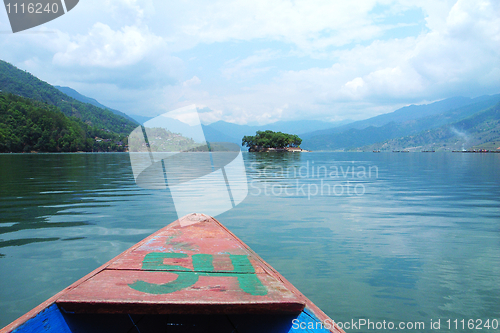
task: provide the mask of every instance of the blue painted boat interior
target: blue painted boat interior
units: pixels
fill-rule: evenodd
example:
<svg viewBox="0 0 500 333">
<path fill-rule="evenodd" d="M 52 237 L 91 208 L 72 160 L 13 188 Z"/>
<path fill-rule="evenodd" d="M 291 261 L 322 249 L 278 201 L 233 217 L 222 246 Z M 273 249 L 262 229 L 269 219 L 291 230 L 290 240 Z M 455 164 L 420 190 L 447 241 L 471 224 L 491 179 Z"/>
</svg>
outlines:
<svg viewBox="0 0 500 333">
<path fill-rule="evenodd" d="M 170 315 L 106 314 L 82 314 L 66 313 L 55 304 L 53 304 L 12 332 L 21 333 L 29 332 L 64 333 L 81 333 L 85 332 L 100 333 L 150 333 L 154 332 L 193 333 L 203 332 L 226 333 L 255 333 L 322 332 L 329 332 L 311 312 L 305 309 L 298 315 Z"/>
</svg>

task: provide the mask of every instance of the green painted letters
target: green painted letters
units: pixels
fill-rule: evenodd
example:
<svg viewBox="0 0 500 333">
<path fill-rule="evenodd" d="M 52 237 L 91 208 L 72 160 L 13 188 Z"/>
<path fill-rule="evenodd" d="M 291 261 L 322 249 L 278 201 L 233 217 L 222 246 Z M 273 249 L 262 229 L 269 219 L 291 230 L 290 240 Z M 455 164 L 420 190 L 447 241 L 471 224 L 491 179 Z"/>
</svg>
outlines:
<svg viewBox="0 0 500 333">
<path fill-rule="evenodd" d="M 176 280 L 163 284 L 158 284 L 150 283 L 143 281 L 137 281 L 129 285 L 131 288 L 141 292 L 153 294 L 166 294 L 174 292 L 191 286 L 195 284 L 198 279 L 197 275 L 190 271 L 191 272 L 175 272 L 179 276 Z"/>
<path fill-rule="evenodd" d="M 260 281 L 247 255 L 230 255 L 230 259 L 234 268 L 232 272 L 220 272 L 214 270 L 213 261 L 213 255 L 205 254 L 198 254 L 192 255 L 192 259 L 194 271 L 182 266 L 165 264 L 162 261 L 167 258 L 187 258 L 189 255 L 182 253 L 159 253 L 153 252 L 146 255 L 143 261 L 142 269 L 150 271 L 171 271 L 179 276 L 176 280 L 163 284 L 155 284 L 142 281 L 137 281 L 128 285 L 132 288 L 138 291 L 153 294 L 167 294 L 187 288 L 195 284 L 198 280 L 199 276 L 213 276 L 223 277 L 228 276 L 237 278 L 240 288 L 245 292 L 252 295 L 267 295 L 267 289 Z"/>
</svg>

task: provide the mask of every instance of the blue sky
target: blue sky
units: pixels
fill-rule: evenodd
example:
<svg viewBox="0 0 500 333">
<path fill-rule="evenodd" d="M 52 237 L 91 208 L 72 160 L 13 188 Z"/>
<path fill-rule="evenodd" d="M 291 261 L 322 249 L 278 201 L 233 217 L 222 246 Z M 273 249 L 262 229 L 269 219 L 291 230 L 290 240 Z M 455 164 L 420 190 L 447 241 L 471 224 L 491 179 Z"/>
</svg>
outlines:
<svg viewBox="0 0 500 333">
<path fill-rule="evenodd" d="M 204 123 L 222 120 L 243 124 L 261 124 L 282 120 L 316 119 L 326 121 L 357 120 L 392 111 L 405 105 L 424 103 L 455 96 L 472 97 L 500 92 L 500 2 L 496 0 L 421 0 L 417 1 L 363 0 L 352 1 L 338 0 L 319 1 L 251 0 L 220 1 L 98 0 L 82 0 L 74 9 L 58 19 L 21 33 L 11 34 L 6 11 L 0 10 L 0 58 L 55 85 L 68 86 L 108 106 L 130 114 L 153 116 L 190 104 L 211 109 L 202 115 Z"/>
</svg>

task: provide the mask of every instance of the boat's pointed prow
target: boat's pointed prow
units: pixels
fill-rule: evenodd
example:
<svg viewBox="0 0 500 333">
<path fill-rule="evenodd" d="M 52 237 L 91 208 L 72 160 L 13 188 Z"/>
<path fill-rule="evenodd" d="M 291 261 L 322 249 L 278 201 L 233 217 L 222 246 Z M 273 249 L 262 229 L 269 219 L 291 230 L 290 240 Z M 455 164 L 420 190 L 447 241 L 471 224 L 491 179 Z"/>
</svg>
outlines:
<svg viewBox="0 0 500 333">
<path fill-rule="evenodd" d="M 181 227 L 185 227 L 190 225 L 210 220 L 210 216 L 203 214 L 196 213 L 192 213 L 182 217 L 178 220 Z"/>
<path fill-rule="evenodd" d="M 22 328 L 29 322 L 38 318 L 43 309 L 60 310 L 59 321 L 67 319 L 69 328 L 85 318 L 110 318 L 115 321 L 127 314 L 136 326 L 132 316 L 145 316 L 154 321 L 163 316 L 180 321 L 185 319 L 218 318 L 223 321 L 229 320 L 233 328 L 239 325 L 263 325 L 254 321 L 263 320 L 269 328 L 258 332 L 306 332 L 303 327 L 311 328 L 311 322 L 316 323 L 314 332 L 338 332 L 332 321 L 284 278 L 220 223 L 212 217 L 202 214 L 189 214 L 153 234 L 64 290 L 2 331 L 8 332 L 17 327 Z M 241 328 L 235 332 L 249 331 Z M 192 332 L 189 330 L 179 330 L 179 332 Z M 269 330 L 273 324 L 277 329 Z M 158 316 L 152 319 L 151 315 Z"/>
<path fill-rule="evenodd" d="M 56 301 L 64 310 L 77 313 L 127 313 L 131 311 L 138 313 L 203 313 L 207 314 L 222 313 L 299 313 L 306 305 L 301 297 L 288 289 L 271 268 L 266 264 L 244 244 L 217 221 L 211 217 L 201 214 L 189 214 L 150 236 L 116 258 L 90 278 L 67 292 Z"/>
</svg>

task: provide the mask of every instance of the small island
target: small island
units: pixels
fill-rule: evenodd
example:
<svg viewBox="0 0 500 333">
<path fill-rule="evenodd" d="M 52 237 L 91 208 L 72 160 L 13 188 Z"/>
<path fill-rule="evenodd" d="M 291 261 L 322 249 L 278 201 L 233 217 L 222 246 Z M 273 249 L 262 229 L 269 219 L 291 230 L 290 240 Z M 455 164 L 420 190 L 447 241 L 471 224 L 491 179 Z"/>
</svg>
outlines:
<svg viewBox="0 0 500 333">
<path fill-rule="evenodd" d="M 249 152 L 271 152 L 275 151 L 300 152 L 306 152 L 306 150 L 301 149 L 300 145 L 302 141 L 297 135 L 283 133 L 281 132 L 276 132 L 269 130 L 264 131 L 257 131 L 255 136 L 244 136 L 242 140 L 242 146 L 246 146 L 249 147 Z"/>
</svg>

